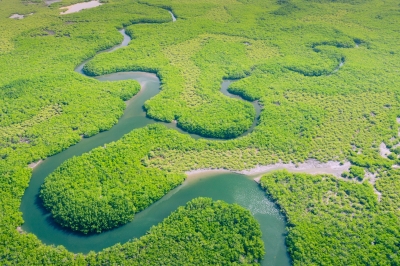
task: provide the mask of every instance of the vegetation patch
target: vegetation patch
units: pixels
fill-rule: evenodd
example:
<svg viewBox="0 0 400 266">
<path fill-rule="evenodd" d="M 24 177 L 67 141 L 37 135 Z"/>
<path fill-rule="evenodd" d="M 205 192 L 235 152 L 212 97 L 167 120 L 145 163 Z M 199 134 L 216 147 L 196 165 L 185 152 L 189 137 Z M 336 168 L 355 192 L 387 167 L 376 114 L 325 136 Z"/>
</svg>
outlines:
<svg viewBox="0 0 400 266">
<path fill-rule="evenodd" d="M 264 254 L 264 247 L 261 237 L 260 227 L 249 211 L 235 204 L 228 204 L 222 201 L 213 201 L 209 198 L 196 198 L 174 212 L 160 224 L 151 228 L 148 234 L 139 239 L 122 245 L 118 244 L 97 254 L 91 253 L 85 260 L 91 265 L 116 264 L 122 263 L 132 265 L 169 265 L 173 264 L 210 265 L 224 264 L 229 265 L 257 265 Z"/>
<path fill-rule="evenodd" d="M 379 203 L 371 185 L 367 182 L 359 183 L 342 181 L 332 176 L 326 175 L 320 175 L 292 174 L 286 171 L 278 171 L 273 173 L 265 175 L 261 178 L 261 184 L 271 198 L 276 201 L 287 218 L 289 232 L 287 239 L 288 250 L 293 260 L 294 265 L 373 265 L 397 264 L 400 262 L 398 257 L 400 233 L 398 226 L 400 215 L 398 208 L 400 202 L 394 192 L 400 183 L 400 172 L 392 171 L 381 176 L 377 182 L 377 186 L 382 193 L 382 199 Z"/>
<path fill-rule="evenodd" d="M 286 212 L 291 230 L 288 243 L 295 264 L 398 264 L 398 173 L 391 168 L 399 162 L 396 148 L 400 141 L 396 119 L 400 116 L 399 90 L 400 86 L 399 1 L 359 0 L 278 0 L 140 0 L 109 0 L 101 7 L 60 16 L 60 6 L 75 4 L 79 0 L 67 0 L 47 6 L 43 1 L 1 0 L 0 5 L 0 217 L 0 259 L 2 263 L 27 265 L 88 264 L 82 255 L 75 256 L 64 248 L 45 245 L 31 233 L 21 234 L 15 229 L 23 224 L 20 208 L 21 199 L 32 175 L 28 164 L 58 153 L 80 141 L 81 136 L 90 137 L 115 125 L 126 106 L 124 101 L 137 93 L 140 87 L 136 81 L 100 82 L 74 72 L 74 68 L 85 60 L 94 57 L 85 67 L 85 73 L 95 76 L 115 72 L 139 70 L 157 73 L 162 83 L 162 92 L 145 103 L 144 107 L 149 117 L 168 122 L 175 120 L 187 131 L 220 138 L 235 137 L 247 130 L 254 118 L 254 110 L 250 103 L 229 98 L 219 93 L 221 81 L 228 78 L 241 79 L 230 86 L 229 91 L 260 102 L 263 107 L 258 125 L 250 135 L 226 141 L 195 140 L 159 125 L 131 132 L 132 144 L 122 141 L 70 160 L 49 177 L 44 188 L 49 206 L 67 219 L 76 203 L 81 217 L 74 221 L 77 230 L 89 206 L 82 200 L 86 195 L 100 213 L 92 215 L 97 223 L 88 222 L 83 230 L 94 232 L 107 229 L 132 219 L 132 213 L 140 210 L 164 194 L 183 180 L 183 171 L 201 168 L 223 168 L 239 170 L 281 161 L 297 163 L 313 158 L 323 162 L 349 160 L 354 165 L 380 175 L 374 186 L 383 195 L 379 204 L 370 185 L 335 180 L 326 176 L 293 177 L 286 182 L 294 185 L 286 191 L 284 181 L 266 185 L 270 192 Z M 95 54 L 122 42 L 122 36 L 116 31 L 124 27 L 133 40 L 128 46 L 108 54 Z M 394 151 L 387 159 L 379 156 L 379 145 L 383 142 Z M 32 14 L 20 20 L 10 19 L 11 14 Z M 69 209 L 64 213 L 54 200 L 63 201 Z M 178 19 L 174 24 L 167 10 L 172 10 Z M 87 191 L 80 190 L 75 184 L 88 184 Z M 359 177 L 362 169 L 353 167 L 353 175 Z M 117 249 L 110 249 L 109 259 L 112 255 Z M 124 190 L 124 183 L 133 190 Z M 62 190 L 62 182 L 69 186 Z M 111 218 L 104 218 L 109 210 Z"/>
<path fill-rule="evenodd" d="M 152 168 L 146 168 L 141 165 L 140 159 L 148 152 L 158 144 L 156 140 L 166 136 L 163 130 L 159 130 L 159 126 L 153 126 L 126 136 L 116 143 L 111 143 L 78 157 L 74 157 L 64 163 L 51 175 L 47 177 L 42 187 L 40 196 L 44 202 L 44 206 L 50 210 L 55 220 L 64 227 L 85 233 L 98 233 L 113 228 L 131 221 L 136 213 L 144 209 L 160 198 L 172 189 L 183 182 L 185 175 L 165 172 Z M 174 139 L 175 131 L 170 131 L 171 138 Z"/>
</svg>

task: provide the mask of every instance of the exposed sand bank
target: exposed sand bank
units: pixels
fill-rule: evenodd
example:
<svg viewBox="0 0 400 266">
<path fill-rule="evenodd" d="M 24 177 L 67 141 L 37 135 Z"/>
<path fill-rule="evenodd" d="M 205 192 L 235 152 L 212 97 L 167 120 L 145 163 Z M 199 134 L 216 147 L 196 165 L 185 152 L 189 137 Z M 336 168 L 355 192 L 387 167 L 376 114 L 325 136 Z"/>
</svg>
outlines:
<svg viewBox="0 0 400 266">
<path fill-rule="evenodd" d="M 65 11 L 60 13 L 61 15 L 73 13 L 78 12 L 84 9 L 87 9 L 96 7 L 102 5 L 98 0 L 93 0 L 95 1 L 85 2 L 76 4 L 69 6 L 59 8 L 62 9 L 68 9 Z"/>
<path fill-rule="evenodd" d="M 250 176 L 259 177 L 264 174 L 276 170 L 285 169 L 291 172 L 299 172 L 311 174 L 331 174 L 339 178 L 343 172 L 349 170 L 350 166 L 350 162 L 346 162 L 342 165 L 338 162 L 330 161 L 326 163 L 322 163 L 314 159 L 310 159 L 301 164 L 297 164 L 290 163 L 286 164 L 282 163 L 278 163 L 270 165 L 261 166 L 257 166 L 251 169 L 239 171 L 232 171 L 225 169 L 214 169 L 210 168 L 204 169 L 198 169 L 186 172 L 187 176 L 191 176 L 208 172 L 232 172 L 246 175 Z"/>
<path fill-rule="evenodd" d="M 23 19 L 24 17 L 24 15 L 16 14 L 11 15 L 9 18 L 12 19 Z"/>
<path fill-rule="evenodd" d="M 185 172 L 186 175 L 191 178 L 204 175 L 205 174 L 227 173 L 231 172 L 235 173 L 239 173 L 237 171 L 233 171 L 221 168 L 205 168 L 201 169 L 198 169 Z"/>
<path fill-rule="evenodd" d="M 311 174 L 331 174 L 340 177 L 343 172 L 349 170 L 350 166 L 350 162 L 345 162 L 342 166 L 340 162 L 330 161 L 323 163 L 313 159 L 309 159 L 303 163 L 297 164 L 298 165 L 291 163 L 287 164 L 283 163 L 278 163 L 270 165 L 262 166 L 258 166 L 254 168 L 248 170 L 238 171 L 239 173 L 251 176 L 259 176 L 265 173 L 270 172 L 276 170 L 285 169 L 291 172 L 301 172 Z"/>
<path fill-rule="evenodd" d="M 29 166 L 29 168 L 33 169 L 38 166 L 42 161 L 43 163 L 43 160 L 38 160 L 40 161 L 30 163 L 28 166 Z"/>
</svg>

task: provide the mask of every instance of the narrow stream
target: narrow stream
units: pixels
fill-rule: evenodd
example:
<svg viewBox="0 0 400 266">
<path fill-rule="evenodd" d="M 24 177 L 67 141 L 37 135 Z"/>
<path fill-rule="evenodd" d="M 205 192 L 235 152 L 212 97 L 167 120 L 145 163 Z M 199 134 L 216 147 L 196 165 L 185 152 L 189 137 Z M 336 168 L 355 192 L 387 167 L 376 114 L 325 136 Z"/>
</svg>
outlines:
<svg viewBox="0 0 400 266">
<path fill-rule="evenodd" d="M 23 196 L 20 209 L 23 214 L 24 223 L 21 228 L 27 232 L 35 234 L 43 243 L 51 245 L 63 245 L 70 251 L 76 253 L 87 253 L 92 250 L 98 251 L 118 243 L 124 243 L 132 239 L 143 236 L 153 225 L 157 225 L 172 212 L 192 199 L 201 196 L 211 197 L 215 200 L 223 200 L 229 203 L 237 203 L 250 210 L 261 226 L 266 252 L 262 265 L 289 265 L 290 261 L 285 247 L 285 221 L 274 204 L 266 198 L 265 193 L 250 177 L 233 173 L 208 173 L 189 178 L 180 186 L 170 192 L 157 202 L 135 216 L 133 221 L 121 227 L 99 234 L 85 235 L 60 227 L 52 218 L 49 212 L 43 208 L 42 203 L 38 195 L 45 178 L 64 162 L 74 156 L 78 156 L 94 148 L 119 139 L 134 129 L 143 127 L 157 122 L 147 117 L 142 107 L 145 101 L 155 96 L 160 90 L 160 81 L 155 74 L 142 72 L 120 72 L 112 74 L 95 77 L 98 81 L 109 81 L 135 79 L 141 84 L 142 88 L 140 92 L 127 102 L 127 108 L 117 124 L 109 130 L 98 134 L 90 138 L 83 139 L 77 144 L 58 154 L 48 158 L 35 168 L 28 187 Z M 232 80 L 226 80 L 222 82 L 221 91 L 225 96 L 242 99 L 240 97 L 229 93 L 227 89 Z M 125 30 L 119 30 L 125 39 L 121 44 L 106 51 L 107 53 L 129 44 L 130 38 L 125 34 Z M 253 102 L 257 115 L 253 125 L 244 135 L 250 133 L 257 123 L 261 108 L 257 102 Z M 182 133 L 189 134 L 177 127 L 175 123 L 161 123 L 168 127 L 173 128 Z M 76 72 L 83 74 L 82 68 L 90 60 L 86 60 L 75 69 Z M 194 138 L 199 139 L 198 135 L 188 134 Z"/>
<path fill-rule="evenodd" d="M 149 97 L 141 103 L 139 108 L 141 108 L 146 100 L 151 98 L 160 92 L 160 81 L 154 73 L 131 71 L 129 72 L 120 72 L 93 77 L 91 77 L 101 81 L 113 81 L 134 79 L 141 83 L 142 88 L 140 94 L 145 90 L 152 90 L 148 93 L 144 93 Z M 252 104 L 256 112 L 256 115 L 250 128 L 239 137 L 244 136 L 252 132 L 257 125 L 259 120 L 262 108 L 258 101 L 253 101 Z M 224 95 L 235 99 L 239 99 L 245 101 L 242 97 L 234 94 L 231 94 L 228 90 L 229 85 L 234 82 L 239 80 L 233 80 L 227 79 L 222 81 L 220 90 Z M 163 124 L 169 128 L 175 129 L 181 133 L 188 134 L 192 137 L 196 139 L 202 138 L 212 140 L 221 140 L 221 139 L 205 137 L 195 134 L 191 134 L 179 128 L 176 122 L 172 123 L 168 123 L 162 122 L 156 121 Z M 126 34 L 125 29 L 119 30 L 119 32 L 124 36 L 122 43 L 115 46 L 109 49 L 100 52 L 100 53 L 111 52 L 123 47 L 127 46 L 132 39 Z M 75 72 L 79 73 L 85 76 L 91 78 L 85 74 L 83 68 L 92 58 L 88 58 L 75 68 Z M 147 88 L 147 82 L 158 82 L 158 89 L 152 88 Z M 148 118 L 148 124 L 156 122 L 152 119 Z M 170 11 L 173 21 L 177 21 L 173 14 Z M 142 114 L 147 115 L 143 110 Z M 134 96 L 133 98 L 138 97 Z"/>
</svg>

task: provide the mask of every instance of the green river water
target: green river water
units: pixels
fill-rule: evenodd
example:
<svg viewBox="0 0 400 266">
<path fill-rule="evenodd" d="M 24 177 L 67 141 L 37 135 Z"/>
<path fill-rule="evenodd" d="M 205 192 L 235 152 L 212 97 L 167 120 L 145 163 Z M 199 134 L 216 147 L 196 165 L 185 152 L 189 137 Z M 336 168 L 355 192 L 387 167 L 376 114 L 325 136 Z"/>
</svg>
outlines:
<svg viewBox="0 0 400 266">
<path fill-rule="evenodd" d="M 278 209 L 266 196 L 257 183 L 247 176 L 228 172 L 211 172 L 190 176 L 183 184 L 167 194 L 163 198 L 135 216 L 133 221 L 121 227 L 99 234 L 85 235 L 73 232 L 56 224 L 48 211 L 43 208 L 42 203 L 38 195 L 45 178 L 57 168 L 64 161 L 74 156 L 78 156 L 97 147 L 119 139 L 125 134 L 135 129 L 140 128 L 152 123 L 160 123 L 146 117 L 143 107 L 144 102 L 160 92 L 160 82 L 155 74 L 140 72 L 122 72 L 96 77 L 100 81 L 111 81 L 129 79 L 134 79 L 141 83 L 143 89 L 127 103 L 127 108 L 117 124 L 108 131 L 83 139 L 77 144 L 58 154 L 46 159 L 34 169 L 29 185 L 23 197 L 20 209 L 23 214 L 24 223 L 22 229 L 27 232 L 35 234 L 43 243 L 51 245 L 63 245 L 70 251 L 76 253 L 81 252 L 98 251 L 118 243 L 123 243 L 143 235 L 154 225 L 158 224 L 172 212 L 192 199 L 200 196 L 205 197 L 210 197 L 215 200 L 223 200 L 229 203 L 236 203 L 250 210 L 261 226 L 266 253 L 261 265 L 289 265 L 290 261 L 285 244 L 285 221 Z M 226 80 L 222 82 L 221 92 L 228 97 L 241 98 L 227 92 L 228 85 L 234 81 Z M 258 103 L 253 102 L 257 115 L 252 127 L 244 135 L 250 133 L 256 125 L 261 109 Z M 124 42 L 118 46 L 108 50 L 110 52 L 129 43 L 130 39 L 123 30 L 119 31 L 124 35 Z M 177 127 L 176 123 L 161 123 L 166 126 L 177 130 L 182 133 L 187 134 Z M 83 74 L 82 70 L 86 61 L 76 68 L 76 72 Z M 192 137 L 197 139 L 201 136 L 191 134 Z"/>
</svg>

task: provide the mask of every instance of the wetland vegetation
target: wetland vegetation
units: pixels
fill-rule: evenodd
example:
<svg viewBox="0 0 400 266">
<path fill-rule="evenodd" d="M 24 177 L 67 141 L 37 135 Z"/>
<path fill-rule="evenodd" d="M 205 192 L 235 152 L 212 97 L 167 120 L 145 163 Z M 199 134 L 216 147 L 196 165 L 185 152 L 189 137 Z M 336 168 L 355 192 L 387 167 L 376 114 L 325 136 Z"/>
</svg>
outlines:
<svg viewBox="0 0 400 266">
<path fill-rule="evenodd" d="M 103 232 L 132 220 L 137 212 L 144 209 L 184 181 L 184 171 L 208 168 L 240 170 L 281 162 L 300 163 L 310 158 L 325 162 L 330 160 L 351 162 L 352 166 L 343 180 L 327 175 L 316 176 L 278 172 L 266 175 L 261 180 L 262 186 L 286 215 L 288 229 L 287 246 L 293 265 L 397 265 L 399 241 L 399 171 L 391 166 L 398 164 L 399 123 L 400 54 L 399 37 L 400 7 L 397 1 L 358 0 L 324 1 L 286 0 L 200 0 L 195 2 L 187 0 L 101 0 L 102 6 L 60 16 L 60 8 L 80 2 L 75 0 L 51 1 L 1 0 L 0 5 L 0 212 L 0 260 L 6 264 L 141 264 L 150 262 L 161 264 L 192 260 L 193 264 L 210 263 L 258 263 L 264 252 L 259 226 L 249 212 L 238 206 L 206 199 L 196 199 L 176 211 L 141 238 L 94 253 L 74 255 L 63 247 L 43 244 L 34 234 L 17 230 L 24 222 L 19 208 L 32 174 L 29 164 L 59 153 L 86 138 L 111 129 L 122 115 L 128 100 L 140 92 L 140 84 L 134 80 L 104 82 L 76 73 L 73 69 L 87 59 L 92 58 L 83 68 L 84 74 L 94 77 L 117 72 L 140 71 L 155 73 L 161 79 L 161 92 L 144 103 L 147 116 L 161 122 L 175 122 L 185 131 L 214 139 L 195 139 L 159 123 L 134 130 L 118 140 L 66 161 L 50 174 L 43 184 L 41 198 L 56 220 L 62 225 L 84 233 Z M 109 53 L 97 53 L 121 43 L 124 37 L 117 31 L 123 29 L 132 39 L 128 46 Z M 227 90 L 248 101 L 226 97 L 220 93 L 221 82 L 226 79 L 236 79 Z M 258 101 L 262 108 L 256 127 L 249 135 L 241 136 L 255 122 L 256 112 L 249 100 Z M 381 142 L 391 151 L 386 159 L 378 153 Z M 24 19 L 9 19 L 14 14 L 20 14 Z M 182 253 L 167 248 L 172 243 Z M 373 189 L 381 193 L 380 202 Z M 172 22 L 170 11 L 178 20 Z"/>
<path fill-rule="evenodd" d="M 187 203 L 185 207 L 180 207 L 159 225 L 152 227 L 148 234 L 138 240 L 121 245 L 116 245 L 97 254 L 89 254 L 86 259 L 89 264 L 97 265 L 126 263 L 130 265 L 169 265 L 180 264 L 203 265 L 236 264 L 255 265 L 261 259 L 264 254 L 263 244 L 261 240 L 261 231 L 257 222 L 251 215 L 249 211 L 235 204 L 231 205 L 221 201 L 214 202 L 209 198 L 197 198 Z"/>
<path fill-rule="evenodd" d="M 291 174 L 285 171 L 280 171 L 263 176 L 261 180 L 262 186 L 267 192 L 278 204 L 288 219 L 288 228 L 287 246 L 295 265 L 396 265 L 400 264 L 399 251 L 400 235 L 399 224 L 400 210 L 395 210 L 400 204 L 397 194 L 400 182 L 399 171 L 390 171 L 382 175 L 377 182 L 377 188 L 383 193 L 380 203 L 373 191 L 372 185 L 367 182 L 361 184 L 339 180 L 331 176 L 321 175 Z"/>
</svg>

